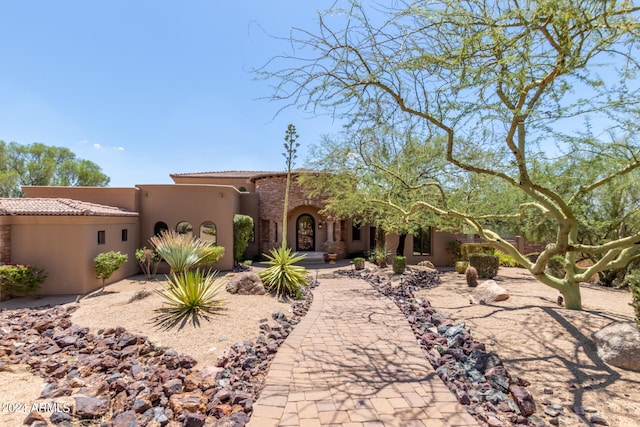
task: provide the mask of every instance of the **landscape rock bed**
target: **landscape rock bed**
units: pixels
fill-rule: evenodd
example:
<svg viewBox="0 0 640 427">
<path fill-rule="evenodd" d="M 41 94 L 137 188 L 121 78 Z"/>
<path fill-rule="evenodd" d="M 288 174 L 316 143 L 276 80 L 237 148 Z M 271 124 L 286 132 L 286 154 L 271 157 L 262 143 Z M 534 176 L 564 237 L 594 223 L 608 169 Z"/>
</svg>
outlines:
<svg viewBox="0 0 640 427">
<path fill-rule="evenodd" d="M 359 272 L 351 270 L 339 270 L 339 274 L 365 279 L 375 289 L 395 302 L 405 315 L 428 360 L 456 398 L 482 426 L 545 426 L 545 422 L 535 415 L 536 407 L 532 396 L 526 388 L 529 384 L 524 380 L 510 375 L 496 353 L 492 351 L 487 351 L 485 344 L 473 338 L 471 330 L 462 322 L 456 322 L 447 315 L 434 309 L 427 300 L 413 297 L 415 291 L 438 287 L 441 282 L 438 270 L 420 270 L 404 276 L 400 283 L 393 283 L 389 278 L 378 275 L 374 272 Z"/>
<path fill-rule="evenodd" d="M 226 348 L 215 365 L 197 369 L 195 359 L 170 349 L 156 347 L 145 337 L 130 333 L 123 328 L 112 328 L 94 331 L 71 322 L 70 315 L 77 307 L 72 305 L 0 311 L 0 371 L 7 365 L 27 365 L 32 372 L 44 378 L 47 384 L 38 399 L 53 399 L 69 395 L 75 403 L 69 407 L 62 405 L 48 415 L 48 420 L 36 411 L 28 414 L 24 422 L 32 426 L 55 425 L 70 426 L 74 423 L 110 427 L 133 426 L 209 426 L 242 427 L 248 422 L 254 402 L 263 386 L 268 367 L 278 348 L 307 311 L 312 301 L 312 292 L 306 289 L 302 300 L 292 302 L 290 315 L 275 311 L 272 316 L 274 323 L 264 318 L 260 326 L 261 332 L 255 342 L 248 341 L 236 343 Z"/>
</svg>

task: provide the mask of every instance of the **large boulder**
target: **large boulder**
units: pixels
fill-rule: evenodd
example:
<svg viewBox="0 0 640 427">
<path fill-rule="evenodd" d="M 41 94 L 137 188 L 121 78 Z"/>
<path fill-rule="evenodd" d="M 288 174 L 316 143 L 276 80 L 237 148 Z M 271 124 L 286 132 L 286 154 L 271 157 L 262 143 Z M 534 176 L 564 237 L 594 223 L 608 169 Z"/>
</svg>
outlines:
<svg viewBox="0 0 640 427">
<path fill-rule="evenodd" d="M 262 295 L 267 293 L 263 283 L 258 274 L 251 272 L 244 272 L 227 276 L 226 291 L 233 294 L 254 295 Z"/>
<path fill-rule="evenodd" d="M 616 322 L 609 325 L 593 334 L 593 339 L 597 346 L 597 353 L 601 360 L 610 365 L 624 369 L 635 371 L 640 371 L 640 333 L 633 323 L 620 323 Z"/>
<path fill-rule="evenodd" d="M 487 280 L 476 287 L 472 293 L 470 298 L 471 304 L 488 304 L 494 302 L 505 300 L 509 298 L 509 294 L 507 290 L 500 286 L 493 280 Z"/>
</svg>

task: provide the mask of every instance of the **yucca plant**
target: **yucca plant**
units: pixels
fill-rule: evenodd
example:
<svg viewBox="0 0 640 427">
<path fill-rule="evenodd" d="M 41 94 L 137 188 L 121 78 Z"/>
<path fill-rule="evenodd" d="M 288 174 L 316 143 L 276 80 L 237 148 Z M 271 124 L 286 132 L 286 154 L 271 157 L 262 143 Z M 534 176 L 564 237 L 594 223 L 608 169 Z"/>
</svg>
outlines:
<svg viewBox="0 0 640 427">
<path fill-rule="evenodd" d="M 190 321 L 195 326 L 199 326 L 200 317 L 209 320 L 208 315 L 214 314 L 223 309 L 225 301 L 217 296 L 224 283 L 223 281 L 215 282 L 217 273 L 197 270 L 185 270 L 178 273 L 174 272 L 167 278 L 168 285 L 156 291 L 164 300 L 164 306 L 155 310 L 158 314 L 155 319 L 156 323 L 166 329 L 170 329 L 180 323 L 180 330 Z"/>
<path fill-rule="evenodd" d="M 207 250 L 210 246 L 210 244 L 194 236 L 187 234 L 180 234 L 173 230 L 164 230 L 161 234 L 150 238 L 151 242 L 160 256 L 169 264 L 172 272 L 178 273 L 194 267 L 203 261 L 208 254 Z"/>
<path fill-rule="evenodd" d="M 306 267 L 294 265 L 305 258 L 305 255 L 300 255 L 296 253 L 291 253 L 291 248 L 279 247 L 270 251 L 271 255 L 265 255 L 268 260 L 267 262 L 270 266 L 266 269 L 258 273 L 260 277 L 270 292 L 274 293 L 278 297 L 294 297 L 299 294 L 301 287 L 307 285 L 307 272 Z"/>
</svg>

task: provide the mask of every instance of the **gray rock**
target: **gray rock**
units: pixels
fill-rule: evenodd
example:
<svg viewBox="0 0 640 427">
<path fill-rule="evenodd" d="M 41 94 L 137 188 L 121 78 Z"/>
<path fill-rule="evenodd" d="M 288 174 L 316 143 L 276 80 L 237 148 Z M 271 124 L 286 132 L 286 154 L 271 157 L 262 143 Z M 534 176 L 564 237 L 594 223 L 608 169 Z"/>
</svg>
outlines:
<svg viewBox="0 0 640 427">
<path fill-rule="evenodd" d="M 229 275 L 226 285 L 226 291 L 233 294 L 254 295 L 262 295 L 267 293 L 263 283 L 257 273 L 251 272 L 244 272 L 242 273 L 238 273 L 234 275 Z"/>
<path fill-rule="evenodd" d="M 84 397 L 75 397 L 75 401 L 76 413 L 79 417 L 84 418 L 96 418 L 104 416 L 109 408 L 109 402 L 106 398 Z"/>
<path fill-rule="evenodd" d="M 597 346 L 597 352 L 602 361 L 610 365 L 624 369 L 640 372 L 640 333 L 633 323 L 619 323 L 615 322 L 593 334 L 593 338 Z"/>
</svg>

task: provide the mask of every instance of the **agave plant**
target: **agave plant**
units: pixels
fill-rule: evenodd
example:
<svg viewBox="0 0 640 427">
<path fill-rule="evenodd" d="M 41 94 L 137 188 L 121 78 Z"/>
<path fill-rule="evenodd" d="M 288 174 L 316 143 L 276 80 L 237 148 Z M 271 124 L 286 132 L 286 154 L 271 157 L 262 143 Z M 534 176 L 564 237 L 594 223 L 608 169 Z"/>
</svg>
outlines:
<svg viewBox="0 0 640 427">
<path fill-rule="evenodd" d="M 166 329 L 170 329 L 180 323 L 179 329 L 183 328 L 190 319 L 193 326 L 199 326 L 200 318 L 209 319 L 208 315 L 214 314 L 223 309 L 225 301 L 217 297 L 224 283 L 223 281 L 215 282 L 217 272 L 207 272 L 197 269 L 178 272 L 172 272 L 168 280 L 168 285 L 156 291 L 164 300 L 164 306 L 155 310 L 158 314 L 155 319 L 156 323 Z"/>
<path fill-rule="evenodd" d="M 267 263 L 271 266 L 258 273 L 260 277 L 270 291 L 280 297 L 292 297 L 297 295 L 301 287 L 307 285 L 307 270 L 302 266 L 294 265 L 298 262 L 304 259 L 306 255 L 299 255 L 296 253 L 291 254 L 291 248 L 280 247 L 276 249 L 271 249 L 271 255 L 265 255 L 268 259 Z"/>
<path fill-rule="evenodd" d="M 205 257 L 209 254 L 208 250 L 210 244 L 198 238 L 188 234 L 180 234 L 173 230 L 165 230 L 159 235 L 151 237 L 150 241 L 154 246 L 159 255 L 170 265 L 171 271 L 177 273 L 185 271 L 193 267 L 202 262 Z"/>
</svg>

